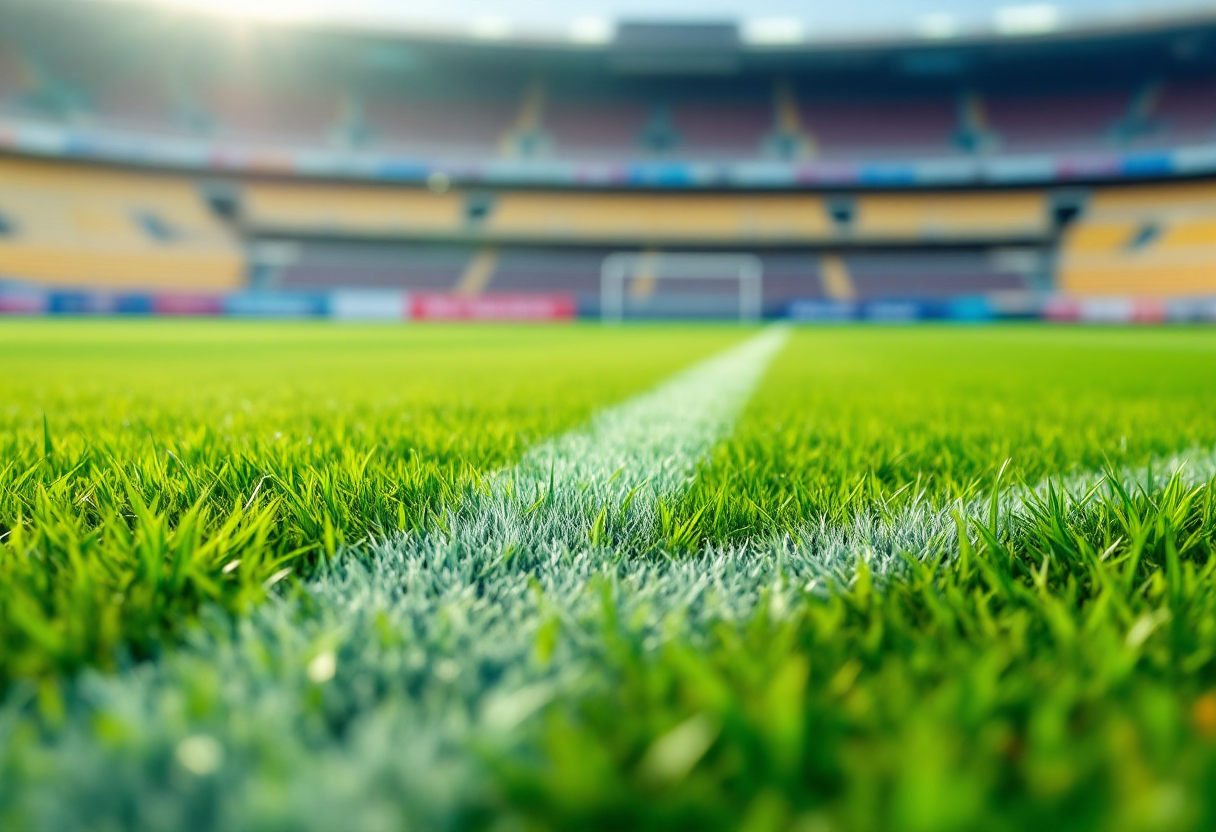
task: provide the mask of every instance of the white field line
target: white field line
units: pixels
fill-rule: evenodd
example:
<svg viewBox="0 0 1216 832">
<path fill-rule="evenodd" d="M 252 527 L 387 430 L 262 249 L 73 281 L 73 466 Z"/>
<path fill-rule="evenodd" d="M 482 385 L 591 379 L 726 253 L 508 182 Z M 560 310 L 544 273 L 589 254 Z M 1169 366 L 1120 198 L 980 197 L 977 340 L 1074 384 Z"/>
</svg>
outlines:
<svg viewBox="0 0 1216 832">
<path fill-rule="evenodd" d="M 470 550 L 491 549 L 526 561 L 553 551 L 586 548 L 596 518 L 603 512 L 601 534 L 618 540 L 648 536 L 653 527 L 655 499 L 675 496 L 692 482 L 697 466 L 717 441 L 727 436 L 770 362 L 789 334 L 785 328 L 773 328 L 672 378 L 653 391 L 597 414 L 586 428 L 563 435 L 527 453 L 514 469 L 489 477 L 486 487 L 459 506 L 446 520 L 448 531 L 431 541 Z"/>
<path fill-rule="evenodd" d="M 615 553 L 599 541 L 647 539 L 654 532 L 656 500 L 674 497 L 694 479 L 697 464 L 726 436 L 788 334 L 784 328 L 773 328 L 680 374 L 651 392 L 600 413 L 589 425 L 530 451 L 513 470 L 495 475 L 444 519 L 447 530 L 347 553 L 295 594 L 270 600 L 231 627 L 220 617 L 163 658 L 114 675 L 84 674 L 64 728 L 37 753 L 44 779 L 27 779 L 23 795 L 45 829 L 103 825 L 110 819 L 123 828 L 312 829 L 443 828 L 472 792 L 478 770 L 468 740 L 505 741 L 514 727 L 557 693 L 582 684 L 587 661 L 599 647 L 594 632 L 603 605 L 591 588 L 598 578 L 613 592 Z M 660 582 L 656 598 L 663 610 L 704 593 L 694 563 L 679 568 L 689 585 L 673 591 L 672 576 Z M 214 818 L 204 824 L 183 793 L 205 776 L 214 790 Z M 105 723 L 122 742 L 98 743 L 94 728 Z M 547 651 L 538 636 L 545 628 L 560 636 Z M 0 712 L 0 741 L 16 711 Z M 283 797 L 272 805 L 256 799 L 268 793 Z M 341 742 L 333 741 L 333 725 L 345 727 Z M 175 764 L 148 767 L 156 755 Z"/>
<path fill-rule="evenodd" d="M 759 543 L 760 548 L 780 553 L 787 574 L 795 584 L 805 580 L 807 589 L 828 588 L 833 584 L 847 584 L 855 578 L 859 560 L 866 561 L 870 574 L 880 581 L 899 575 L 905 569 L 909 555 L 922 560 L 941 552 L 954 553 L 959 545 L 956 515 L 967 521 L 989 522 L 990 516 L 990 496 L 933 506 L 926 500 L 915 500 L 891 512 L 878 507 L 858 514 L 847 526 L 805 525 L 795 536 Z M 1032 487 L 1008 486 L 998 495 L 998 522 L 1004 532 L 1012 532 L 1031 501 L 1045 496 L 1051 488 L 1066 495 L 1066 503 L 1075 510 L 1086 493 L 1100 485 L 1106 475 L 1099 471 L 1084 471 L 1061 478 L 1049 478 Z M 1131 493 L 1144 486 L 1162 487 L 1177 473 L 1191 487 L 1216 478 L 1216 450 L 1195 448 L 1158 461 L 1151 466 L 1120 472 L 1121 484 Z"/>
<path fill-rule="evenodd" d="M 46 828 L 73 828 L 117 817 L 121 828 L 373 830 L 406 826 L 439 829 L 455 825 L 459 810 L 484 793 L 483 773 L 469 741 L 508 749 L 520 736 L 513 729 L 554 698 L 575 697 L 588 686 L 610 683 L 593 671 L 603 656 L 606 602 L 615 611 L 616 635 L 652 651 L 671 638 L 698 640 L 714 621 L 747 620 L 766 599 L 775 616 L 795 607 L 809 589 L 851 579 L 861 557 L 879 577 L 896 572 L 904 552 L 921 558 L 956 545 L 954 511 L 978 520 L 988 516 L 986 500 L 935 508 L 922 501 L 896 511 L 863 513 L 845 528 L 808 527 L 796 536 L 678 558 L 620 556 L 618 547 L 592 545 L 587 533 L 603 505 L 619 505 L 642 482 L 627 510 L 617 512 L 611 534 L 626 542 L 651 528 L 655 499 L 676 494 L 714 441 L 725 433 L 783 336 L 771 332 L 595 419 L 589 427 L 531 452 L 514 471 L 491 478 L 482 492 L 447 518 L 449 533 L 384 542 L 356 555 L 349 553 L 307 584 L 302 594 L 273 599 L 233 626 L 221 618 L 162 659 L 113 676 L 86 674 L 64 729 L 38 751 L 23 796 Z M 1195 482 L 1216 474 L 1216 455 L 1190 454 L 1187 477 Z M 1019 509 L 1027 494 L 1013 489 L 1001 498 L 1006 519 Z M 212 819 L 203 823 L 190 797 L 205 787 Z M 94 727 L 101 719 L 122 741 L 98 743 Z M 1075 494 L 1098 479 L 1087 474 L 1066 483 Z M 1155 469 L 1167 476 L 1181 464 L 1178 458 Z M 1127 480 L 1144 482 L 1145 472 L 1133 472 Z"/>
</svg>

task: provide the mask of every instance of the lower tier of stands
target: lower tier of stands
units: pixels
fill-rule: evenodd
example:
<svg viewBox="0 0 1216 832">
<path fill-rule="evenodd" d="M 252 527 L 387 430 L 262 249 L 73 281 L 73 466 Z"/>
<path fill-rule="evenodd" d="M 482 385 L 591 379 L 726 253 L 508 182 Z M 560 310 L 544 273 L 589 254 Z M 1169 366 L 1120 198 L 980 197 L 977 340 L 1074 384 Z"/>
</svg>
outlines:
<svg viewBox="0 0 1216 832">
<path fill-rule="evenodd" d="M 307 241 L 275 245 L 279 263 L 259 271 L 258 288 L 296 291 L 335 288 L 440 291 L 460 295 L 535 293 L 566 293 L 574 296 L 583 314 L 599 314 L 601 293 L 601 269 L 606 258 L 620 249 L 584 247 L 520 246 L 486 248 L 468 245 Z M 767 315 L 781 315 L 791 302 L 808 299 L 857 300 L 940 298 L 1029 291 L 1042 284 L 1043 256 L 1035 249 L 960 248 L 945 250 L 872 251 L 840 253 L 805 250 L 756 252 L 762 266 L 762 306 Z M 738 283 L 730 280 L 670 280 L 643 270 L 626 285 L 626 301 L 632 313 L 671 316 L 702 313 L 710 308 L 729 314 L 738 306 Z M 663 257 L 663 250 L 647 249 L 657 259 Z"/>
</svg>

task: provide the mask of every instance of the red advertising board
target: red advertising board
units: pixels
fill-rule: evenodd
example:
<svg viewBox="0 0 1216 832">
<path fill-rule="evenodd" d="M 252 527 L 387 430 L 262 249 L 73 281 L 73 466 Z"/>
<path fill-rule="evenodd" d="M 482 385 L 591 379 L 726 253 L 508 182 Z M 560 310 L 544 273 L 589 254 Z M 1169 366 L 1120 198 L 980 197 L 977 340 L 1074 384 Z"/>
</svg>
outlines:
<svg viewBox="0 0 1216 832">
<path fill-rule="evenodd" d="M 1164 301 L 1154 298 L 1137 298 L 1134 302 L 1132 320 L 1141 323 L 1160 323 L 1167 320 L 1167 307 Z"/>
<path fill-rule="evenodd" d="M 1042 308 L 1042 319 L 1054 321 L 1077 321 L 1081 316 L 1080 304 L 1074 298 L 1056 296 L 1047 299 Z"/>
<path fill-rule="evenodd" d="M 449 293 L 418 292 L 409 296 L 410 319 L 418 320 L 544 321 L 569 320 L 576 316 L 577 308 L 573 295 L 557 293 L 503 293 L 468 296 Z"/>
<path fill-rule="evenodd" d="M 157 294 L 153 300 L 153 313 L 160 315 L 219 315 L 223 310 L 223 297 L 214 295 L 177 293 Z"/>
</svg>

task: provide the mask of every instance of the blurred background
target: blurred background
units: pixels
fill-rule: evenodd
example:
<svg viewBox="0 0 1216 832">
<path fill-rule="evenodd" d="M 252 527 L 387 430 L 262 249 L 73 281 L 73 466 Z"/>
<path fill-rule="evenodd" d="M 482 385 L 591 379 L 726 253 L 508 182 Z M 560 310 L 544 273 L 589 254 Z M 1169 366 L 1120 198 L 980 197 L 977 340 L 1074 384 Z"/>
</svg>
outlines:
<svg viewBox="0 0 1216 832">
<path fill-rule="evenodd" d="M 366 0 L 0 0 L 0 313 L 297 316 L 398 319 L 755 318 L 874 320 L 1037 318 L 1106 321 L 1216 320 L 1216 4 L 1183 0 L 1059 0 L 1053 3 L 897 0 L 880 5 L 782 0 L 605 0 L 601 3 L 452 0 L 439 4 Z"/>
</svg>

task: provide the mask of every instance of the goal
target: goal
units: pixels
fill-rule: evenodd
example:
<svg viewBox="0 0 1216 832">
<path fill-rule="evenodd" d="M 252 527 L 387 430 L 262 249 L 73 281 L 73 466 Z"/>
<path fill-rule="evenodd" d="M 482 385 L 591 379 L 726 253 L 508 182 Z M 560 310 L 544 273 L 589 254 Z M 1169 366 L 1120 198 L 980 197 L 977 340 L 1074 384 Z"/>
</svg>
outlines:
<svg viewBox="0 0 1216 832">
<path fill-rule="evenodd" d="M 601 265 L 601 315 L 604 322 L 620 322 L 631 311 L 626 301 L 626 285 L 644 279 L 655 282 L 674 280 L 696 282 L 702 285 L 708 281 L 737 281 L 737 310 L 739 320 L 744 322 L 760 320 L 763 271 L 762 261 L 756 256 L 748 254 L 704 253 L 621 252 L 608 255 Z M 686 301 L 684 306 L 691 307 L 695 305 Z"/>
</svg>

